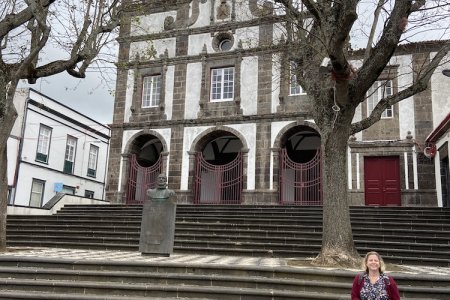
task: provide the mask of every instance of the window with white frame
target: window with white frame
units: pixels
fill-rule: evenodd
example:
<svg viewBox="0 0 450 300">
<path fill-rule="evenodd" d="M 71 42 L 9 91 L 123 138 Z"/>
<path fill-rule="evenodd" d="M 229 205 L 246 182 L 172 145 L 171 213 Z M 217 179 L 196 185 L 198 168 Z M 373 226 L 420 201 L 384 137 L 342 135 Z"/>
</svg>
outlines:
<svg viewBox="0 0 450 300">
<path fill-rule="evenodd" d="M 297 64 L 295 62 L 291 62 L 290 67 L 290 86 L 289 91 L 290 95 L 298 95 L 305 94 L 302 87 L 300 85 L 297 80 L 297 76 L 295 73 L 295 69 L 297 68 Z"/>
<path fill-rule="evenodd" d="M 49 127 L 41 124 L 40 126 L 38 140 L 36 155 L 36 161 L 47 163 L 48 161 L 49 150 L 51 137 L 52 129 Z"/>
<path fill-rule="evenodd" d="M 63 173 L 73 174 L 73 173 L 75 158 L 76 151 L 77 139 L 71 136 L 67 136 L 66 148 L 65 157 L 64 168 Z"/>
<path fill-rule="evenodd" d="M 367 93 L 367 115 L 369 116 L 372 112 L 375 107 L 381 99 L 385 98 L 392 95 L 393 91 L 392 80 L 387 80 L 385 81 L 376 81 L 369 89 Z M 381 115 L 382 118 L 393 118 L 393 107 L 389 106 Z"/>
<path fill-rule="evenodd" d="M 98 157 L 99 149 L 97 146 L 91 145 L 90 146 L 89 154 L 88 165 L 87 176 L 94 177 L 96 177 L 96 173 Z"/>
<path fill-rule="evenodd" d="M 145 108 L 151 107 L 155 107 L 159 106 L 161 91 L 161 74 L 157 75 L 147 76 L 143 78 L 142 101 L 142 107 Z"/>
<path fill-rule="evenodd" d="M 41 207 L 42 205 L 43 194 L 44 194 L 45 181 L 33 178 L 30 196 L 30 201 L 29 205 L 32 207 Z"/>
<path fill-rule="evenodd" d="M 234 67 L 228 67 L 222 68 L 211 69 L 211 98 L 210 96 L 211 101 L 226 101 L 233 100 L 234 96 Z"/>
</svg>

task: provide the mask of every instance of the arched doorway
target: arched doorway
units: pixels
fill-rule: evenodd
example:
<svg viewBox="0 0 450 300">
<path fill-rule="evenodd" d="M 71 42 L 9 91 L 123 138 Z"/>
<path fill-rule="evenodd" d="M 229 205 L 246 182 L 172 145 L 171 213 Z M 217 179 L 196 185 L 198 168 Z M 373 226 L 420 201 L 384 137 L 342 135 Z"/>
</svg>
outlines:
<svg viewBox="0 0 450 300">
<path fill-rule="evenodd" d="M 243 145 L 239 138 L 229 132 L 223 131 L 216 131 L 206 136 L 199 142 L 198 149 L 196 154 L 195 167 L 193 199 L 195 204 L 240 204 L 242 199 L 243 179 L 243 156 L 242 151 Z"/>
<path fill-rule="evenodd" d="M 281 204 L 294 205 L 322 205 L 321 164 L 320 136 L 314 129 L 304 126 L 296 126 L 287 131 L 282 140 L 279 158 L 279 200 Z"/>
<path fill-rule="evenodd" d="M 156 181 L 157 177 L 163 170 L 163 159 L 162 155 L 163 149 L 163 145 L 158 137 L 150 134 L 145 134 L 137 137 L 132 143 L 130 148 L 129 167 L 127 186 L 127 191 L 126 204 L 136 204 L 143 203 L 146 198 L 146 190 L 156 187 Z"/>
</svg>

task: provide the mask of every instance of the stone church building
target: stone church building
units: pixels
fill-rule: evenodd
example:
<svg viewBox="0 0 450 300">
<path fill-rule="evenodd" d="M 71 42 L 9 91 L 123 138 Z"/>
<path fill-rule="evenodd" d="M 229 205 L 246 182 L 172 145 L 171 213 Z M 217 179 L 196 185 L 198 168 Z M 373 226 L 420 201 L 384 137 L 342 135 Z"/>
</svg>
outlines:
<svg viewBox="0 0 450 300">
<path fill-rule="evenodd" d="M 119 39 L 120 44 L 116 92 L 106 198 L 113 203 L 139 203 L 144 200 L 146 189 L 153 188 L 157 174 L 166 173 L 170 188 L 176 191 L 180 203 L 209 204 L 271 204 L 320 205 L 322 200 L 320 134 L 309 113 L 308 96 L 296 82 L 295 75 L 290 73 L 290 63 L 282 49 L 269 46 L 283 40 L 283 31 L 279 24 L 279 17 L 270 12 L 270 5 L 258 6 L 256 0 L 129 1 L 125 1 L 126 12 L 123 16 Z M 450 206 L 442 197 L 437 198 L 434 163 L 429 153 L 424 154 L 426 137 L 450 110 L 449 90 L 450 80 L 436 70 L 428 90 L 403 101 L 386 110 L 378 124 L 350 138 L 348 150 L 348 186 L 352 205 L 415 205 Z M 412 83 L 415 68 L 428 61 L 440 42 L 421 42 L 400 47 L 383 74 L 370 90 L 367 99 L 357 111 L 356 120 L 366 117 L 382 97 L 396 92 Z M 355 67 L 359 63 L 355 52 Z"/>
</svg>

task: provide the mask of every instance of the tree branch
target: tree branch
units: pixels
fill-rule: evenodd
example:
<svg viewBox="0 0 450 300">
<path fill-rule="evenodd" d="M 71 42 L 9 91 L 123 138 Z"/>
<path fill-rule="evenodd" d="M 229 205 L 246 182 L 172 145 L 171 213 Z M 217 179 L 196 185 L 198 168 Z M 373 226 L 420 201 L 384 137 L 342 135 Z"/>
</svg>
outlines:
<svg viewBox="0 0 450 300">
<path fill-rule="evenodd" d="M 351 86 L 351 98 L 359 102 L 364 98 L 365 93 L 373 82 L 377 79 L 383 70 L 384 66 L 387 65 L 395 51 L 399 42 L 404 29 L 405 23 L 412 12 L 412 1 L 397 0 L 392 11 L 389 19 L 385 24 L 381 38 L 371 52 L 368 58 L 363 64 L 358 72 L 358 76 L 354 78 L 350 84 Z M 414 4 L 419 7 L 422 2 L 417 0 Z"/>
<path fill-rule="evenodd" d="M 430 80 L 432 75 L 443 59 L 447 54 L 450 50 L 450 39 L 437 53 L 430 62 L 425 68 L 419 75 L 418 79 L 412 85 L 406 89 L 401 91 L 394 95 L 381 99 L 375 107 L 371 113 L 370 116 L 358 122 L 352 124 L 351 129 L 351 133 L 354 134 L 368 128 L 380 120 L 381 116 L 385 109 L 403 100 L 423 91 L 427 89 Z"/>
<path fill-rule="evenodd" d="M 364 61 L 366 61 L 370 55 L 371 50 L 372 48 L 372 44 L 374 39 L 376 28 L 378 24 L 379 15 L 380 15 L 382 7 L 386 2 L 386 0 L 379 0 L 379 1 L 375 10 L 374 15 L 374 21 L 373 21 L 366 48 L 364 57 Z"/>
<path fill-rule="evenodd" d="M 31 7 L 28 7 L 16 14 L 12 13 L 5 16 L 0 22 L 0 39 L 3 39 L 9 32 L 18 27 L 22 25 L 30 20 L 34 17 Z M 57 0 L 41 0 L 39 4 L 42 8 L 47 8 Z"/>
</svg>

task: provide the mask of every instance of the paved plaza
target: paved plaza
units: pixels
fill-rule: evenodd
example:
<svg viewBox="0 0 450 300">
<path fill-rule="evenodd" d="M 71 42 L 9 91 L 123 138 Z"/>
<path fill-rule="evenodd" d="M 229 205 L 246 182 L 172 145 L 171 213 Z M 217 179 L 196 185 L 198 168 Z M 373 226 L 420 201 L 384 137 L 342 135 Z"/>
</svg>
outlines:
<svg viewBox="0 0 450 300">
<path fill-rule="evenodd" d="M 309 268 L 311 267 L 293 266 L 288 262 L 299 259 L 293 258 L 250 257 L 236 256 L 206 255 L 178 254 L 173 254 L 169 257 L 165 257 L 141 255 L 141 252 L 129 251 L 105 250 L 90 250 L 74 249 L 52 248 L 38 248 L 16 247 L 11 247 L 8 252 L 0 253 L 1 256 L 36 257 L 59 259 L 104 261 L 155 262 L 168 264 L 172 263 L 197 265 L 204 264 L 240 266 L 282 267 L 303 268 Z M 395 271 L 400 273 L 415 274 L 444 275 L 450 275 L 450 268 L 446 267 L 402 265 L 403 271 Z M 320 268 L 330 270 L 333 268 Z M 358 272 L 355 268 L 353 271 Z"/>
</svg>

